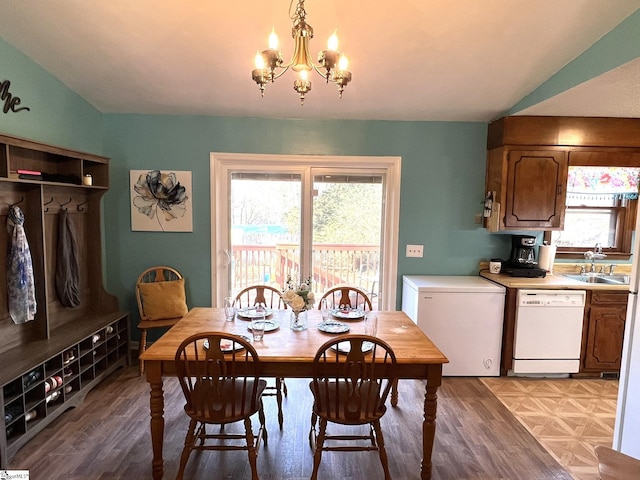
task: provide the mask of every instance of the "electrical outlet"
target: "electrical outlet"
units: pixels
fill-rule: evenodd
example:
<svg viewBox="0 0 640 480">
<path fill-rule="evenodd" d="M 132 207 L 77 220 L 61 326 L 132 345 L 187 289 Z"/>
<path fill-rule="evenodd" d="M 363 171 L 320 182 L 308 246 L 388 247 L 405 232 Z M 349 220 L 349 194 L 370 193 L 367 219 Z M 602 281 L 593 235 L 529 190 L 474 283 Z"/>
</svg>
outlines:
<svg viewBox="0 0 640 480">
<path fill-rule="evenodd" d="M 415 257 L 422 258 L 423 256 L 423 245 L 407 245 L 406 248 L 406 257 Z"/>
</svg>

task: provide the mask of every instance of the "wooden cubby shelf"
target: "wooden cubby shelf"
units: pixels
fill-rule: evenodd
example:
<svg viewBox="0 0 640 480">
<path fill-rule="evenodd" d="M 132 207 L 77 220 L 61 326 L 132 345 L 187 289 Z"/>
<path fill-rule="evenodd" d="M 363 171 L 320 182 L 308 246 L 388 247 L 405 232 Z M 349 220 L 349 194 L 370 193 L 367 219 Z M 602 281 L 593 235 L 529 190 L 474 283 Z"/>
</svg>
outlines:
<svg viewBox="0 0 640 480">
<path fill-rule="evenodd" d="M 67 409 L 78 405 L 92 388 L 118 368 L 130 363 L 130 331 L 128 313 L 119 311 L 117 298 L 105 291 L 102 281 L 101 210 L 100 205 L 102 197 L 109 187 L 109 158 L 0 134 L 0 215 L 3 226 L 0 230 L 0 244 L 9 245 L 9 233 L 5 227 L 10 206 L 17 204 L 25 215 L 24 227 L 32 258 L 37 307 L 35 320 L 15 325 L 9 314 L 7 295 L 7 274 L 0 277 L 0 336 L 3 340 L 0 350 L 0 408 L 4 414 L 0 419 L 0 469 L 8 468 L 11 457 L 28 441 Z M 63 306 L 57 298 L 55 282 L 59 213 L 63 208 L 68 212 L 76 233 L 79 268 L 80 305 L 72 308 Z M 22 178 L 18 170 L 34 172 Z M 6 255 L 0 261 L 6 263 Z"/>
</svg>

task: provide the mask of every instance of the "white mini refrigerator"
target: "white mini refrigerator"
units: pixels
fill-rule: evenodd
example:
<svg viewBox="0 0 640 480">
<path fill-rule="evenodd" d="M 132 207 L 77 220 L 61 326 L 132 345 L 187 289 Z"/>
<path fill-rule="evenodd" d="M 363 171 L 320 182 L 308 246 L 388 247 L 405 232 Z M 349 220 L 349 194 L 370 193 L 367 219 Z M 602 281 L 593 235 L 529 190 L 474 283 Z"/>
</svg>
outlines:
<svg viewBox="0 0 640 480">
<path fill-rule="evenodd" d="M 506 288 L 478 276 L 411 276 L 403 276 L 402 309 L 449 359 L 449 363 L 443 365 L 443 376 L 500 376 L 500 366 L 504 307 Z"/>
</svg>

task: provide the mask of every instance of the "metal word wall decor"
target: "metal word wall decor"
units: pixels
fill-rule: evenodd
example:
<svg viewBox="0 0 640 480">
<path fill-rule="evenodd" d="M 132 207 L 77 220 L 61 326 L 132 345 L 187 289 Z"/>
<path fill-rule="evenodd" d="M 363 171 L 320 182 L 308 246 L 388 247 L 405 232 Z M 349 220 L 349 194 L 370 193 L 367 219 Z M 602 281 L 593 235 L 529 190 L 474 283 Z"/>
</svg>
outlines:
<svg viewBox="0 0 640 480">
<path fill-rule="evenodd" d="M 24 110 L 30 111 L 30 108 L 24 107 L 17 108 L 21 103 L 21 99 L 18 97 L 11 94 L 9 90 L 10 86 L 10 80 L 5 80 L 0 83 L 0 101 L 4 101 L 3 111 L 6 115 L 10 111 L 15 113 Z"/>
</svg>

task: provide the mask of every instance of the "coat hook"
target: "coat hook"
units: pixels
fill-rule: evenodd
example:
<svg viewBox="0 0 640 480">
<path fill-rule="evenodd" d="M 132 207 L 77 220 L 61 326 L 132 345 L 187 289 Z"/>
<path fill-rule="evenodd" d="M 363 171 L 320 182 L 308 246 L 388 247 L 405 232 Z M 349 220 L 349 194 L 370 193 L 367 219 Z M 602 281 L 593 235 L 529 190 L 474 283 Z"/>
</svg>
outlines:
<svg viewBox="0 0 640 480">
<path fill-rule="evenodd" d="M 62 203 L 60 205 L 61 208 L 68 204 L 72 202 L 72 198 L 70 198 L 69 201 Z M 62 209 L 66 210 L 68 209 L 64 208 Z"/>
<path fill-rule="evenodd" d="M 53 203 L 54 199 L 54 197 L 51 197 L 51 201 L 50 199 L 49 201 L 44 203 L 43 206 L 49 205 L 49 204 Z M 49 208 L 48 207 L 43 211 L 48 212 L 49 210 Z"/>
<path fill-rule="evenodd" d="M 17 205 L 23 202 L 24 201 L 24 197 L 20 197 L 22 198 L 17 202 L 12 204 L 10 204 L 10 208 L 12 208 Z"/>
<path fill-rule="evenodd" d="M 86 200 L 83 202 L 78 204 L 77 206 L 77 210 L 80 211 L 84 211 L 84 209 L 85 208 L 81 207 L 89 202 Z"/>
</svg>

